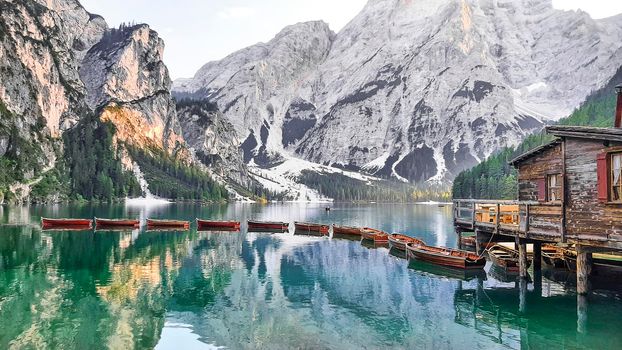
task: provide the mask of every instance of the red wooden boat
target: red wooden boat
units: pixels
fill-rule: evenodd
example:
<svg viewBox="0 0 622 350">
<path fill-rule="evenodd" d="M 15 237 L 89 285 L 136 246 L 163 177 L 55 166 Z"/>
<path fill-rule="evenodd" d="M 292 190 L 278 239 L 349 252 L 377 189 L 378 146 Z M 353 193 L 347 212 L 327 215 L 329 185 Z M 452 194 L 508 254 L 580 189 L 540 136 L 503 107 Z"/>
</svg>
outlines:
<svg viewBox="0 0 622 350">
<path fill-rule="evenodd" d="M 397 249 L 397 250 L 406 251 L 407 244 L 420 245 L 426 245 L 422 240 L 402 234 L 395 233 L 388 236 L 389 243 L 390 247 Z"/>
<path fill-rule="evenodd" d="M 176 220 L 165 220 L 147 219 L 147 228 L 150 229 L 189 229 L 190 225 L 188 221 Z"/>
<path fill-rule="evenodd" d="M 312 232 L 319 233 L 323 235 L 328 235 L 329 233 L 329 226 L 327 225 L 299 222 L 295 222 L 295 228 L 297 233 Z"/>
<path fill-rule="evenodd" d="M 470 252 L 461 250 L 441 247 L 425 246 L 426 245 L 420 246 L 409 244 L 407 246 L 408 257 L 428 262 L 439 265 L 444 266 L 462 269 L 479 269 L 483 268 L 486 262 L 485 258 Z"/>
<path fill-rule="evenodd" d="M 333 225 L 333 234 L 334 234 L 361 236 L 361 228 L 355 227 L 341 226 L 334 224 Z"/>
<path fill-rule="evenodd" d="M 288 230 L 288 228 L 289 224 L 285 222 L 277 222 L 259 221 L 255 221 L 249 220 L 248 223 L 248 229 L 251 230 L 255 229 L 262 230 L 273 230 L 284 231 Z"/>
<path fill-rule="evenodd" d="M 200 230 L 231 230 L 231 231 L 240 229 L 240 221 L 219 221 L 203 220 L 196 218 L 197 225 L 197 229 Z"/>
<path fill-rule="evenodd" d="M 87 229 L 92 227 L 92 219 L 61 219 L 41 218 L 41 224 L 43 229 L 62 228 L 76 228 Z"/>
<path fill-rule="evenodd" d="M 370 240 L 375 242 L 373 243 L 388 243 L 388 234 L 380 230 L 379 230 L 372 228 L 366 228 L 368 227 L 361 229 L 361 235 L 364 240 Z"/>
<path fill-rule="evenodd" d="M 500 245 L 495 245 L 487 249 L 487 253 L 489 257 L 493 264 L 500 268 L 504 271 L 509 274 L 514 274 L 519 273 L 519 254 L 516 250 Z M 528 260 L 528 268 L 531 264 L 531 260 Z"/>
<path fill-rule="evenodd" d="M 140 225 L 140 221 L 135 219 L 109 219 L 95 218 L 95 224 L 97 228 L 107 228 L 105 227 L 114 228 L 139 228 Z"/>
</svg>

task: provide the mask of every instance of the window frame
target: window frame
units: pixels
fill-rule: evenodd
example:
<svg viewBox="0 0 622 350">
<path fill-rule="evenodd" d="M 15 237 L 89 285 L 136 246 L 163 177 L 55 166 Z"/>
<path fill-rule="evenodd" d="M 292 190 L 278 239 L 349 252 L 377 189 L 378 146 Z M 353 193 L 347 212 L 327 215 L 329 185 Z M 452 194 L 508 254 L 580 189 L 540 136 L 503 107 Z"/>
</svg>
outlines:
<svg viewBox="0 0 622 350">
<path fill-rule="evenodd" d="M 622 151 L 614 151 L 607 154 L 607 184 L 608 202 L 615 204 L 622 204 Z M 615 171 L 613 163 L 616 156 L 620 157 L 620 163 L 621 165 L 619 170 L 620 174 L 619 184 L 617 185 L 614 184 L 614 171 Z M 614 197 L 614 191 L 615 187 L 618 187 L 619 194 L 620 198 L 616 200 Z"/>
<path fill-rule="evenodd" d="M 545 196 L 546 202 L 551 203 L 558 203 L 562 201 L 563 191 L 563 178 L 561 173 L 547 173 L 545 179 L 545 191 L 546 189 Z M 552 189 L 557 189 L 559 198 L 551 199 L 552 195 Z M 556 185 L 551 187 L 551 181 L 552 177 L 556 179 Z"/>
</svg>

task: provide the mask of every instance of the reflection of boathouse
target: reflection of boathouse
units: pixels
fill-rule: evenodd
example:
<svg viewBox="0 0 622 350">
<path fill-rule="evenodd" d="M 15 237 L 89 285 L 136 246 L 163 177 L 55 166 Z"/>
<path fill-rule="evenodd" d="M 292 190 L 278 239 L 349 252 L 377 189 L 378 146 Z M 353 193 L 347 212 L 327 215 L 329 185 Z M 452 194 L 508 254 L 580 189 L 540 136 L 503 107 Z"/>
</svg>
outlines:
<svg viewBox="0 0 622 350">
<path fill-rule="evenodd" d="M 519 156 L 510 162 L 519 170 L 518 201 L 499 201 L 455 200 L 454 221 L 458 231 L 476 231 L 478 244 L 492 240 L 515 240 L 519 247 L 522 277 L 527 277 L 527 260 L 526 243 L 534 243 L 534 269 L 540 270 L 541 243 L 574 244 L 577 254 L 577 290 L 580 295 L 588 292 L 588 277 L 592 269 L 592 253 L 622 250 L 622 86 L 617 86 L 618 99 L 614 128 L 555 126 L 547 127 L 546 131 L 557 138 L 553 141 Z"/>
</svg>

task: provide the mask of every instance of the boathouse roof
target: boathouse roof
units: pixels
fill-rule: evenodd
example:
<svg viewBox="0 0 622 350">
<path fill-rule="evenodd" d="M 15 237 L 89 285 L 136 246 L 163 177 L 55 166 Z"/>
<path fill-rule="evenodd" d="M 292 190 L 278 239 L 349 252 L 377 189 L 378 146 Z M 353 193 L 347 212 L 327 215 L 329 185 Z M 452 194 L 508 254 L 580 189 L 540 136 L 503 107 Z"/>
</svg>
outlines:
<svg viewBox="0 0 622 350">
<path fill-rule="evenodd" d="M 550 126 L 546 128 L 546 132 L 558 137 L 568 137 L 588 139 L 615 141 L 622 142 L 622 128 L 615 128 L 611 127 L 607 128 L 599 127 L 569 126 Z"/>
<path fill-rule="evenodd" d="M 521 154 L 508 162 L 514 166 L 534 156 L 543 152 L 560 144 L 562 139 L 556 139 L 552 141 Z"/>
<path fill-rule="evenodd" d="M 548 143 L 528 151 L 512 159 L 509 163 L 514 166 L 561 143 L 561 138 L 568 137 L 597 140 L 602 141 L 613 141 L 622 142 L 622 128 L 584 127 L 586 126 L 561 126 L 558 125 L 545 127 L 546 132 L 558 138 Z"/>
</svg>

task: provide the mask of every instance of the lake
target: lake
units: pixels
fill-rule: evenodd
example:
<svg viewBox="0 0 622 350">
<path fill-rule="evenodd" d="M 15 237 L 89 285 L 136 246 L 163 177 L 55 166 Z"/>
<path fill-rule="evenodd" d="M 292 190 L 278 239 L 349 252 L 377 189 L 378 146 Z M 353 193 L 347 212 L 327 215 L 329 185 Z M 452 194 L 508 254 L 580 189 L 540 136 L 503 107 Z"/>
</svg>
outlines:
<svg viewBox="0 0 622 350">
<path fill-rule="evenodd" d="M 583 348 L 604 349 L 622 348 L 622 294 L 609 285 L 602 289 L 595 281 L 595 291 L 586 299 L 576 297 L 572 273 L 548 270 L 525 286 L 487 266 L 484 273 L 464 273 L 402 259 L 383 247 L 367 246 L 356 240 L 298 235 L 247 232 L 244 223 L 241 232 L 196 232 L 194 222 L 188 232 L 104 231 L 62 232 L 40 230 L 39 217 L 122 217 L 195 219 L 199 218 L 248 220 L 253 219 L 290 221 L 306 221 L 370 227 L 417 236 L 429 244 L 456 247 L 457 241 L 452 224 L 452 208 L 433 205 L 333 204 L 330 213 L 320 204 L 236 204 L 222 205 L 174 204 L 152 207 L 128 207 L 124 205 L 25 207 L 0 207 L 0 274 L 0 348 L 128 349 L 133 348 L 182 349 L 254 349 L 337 349 L 418 348 L 457 349 Z"/>
</svg>

